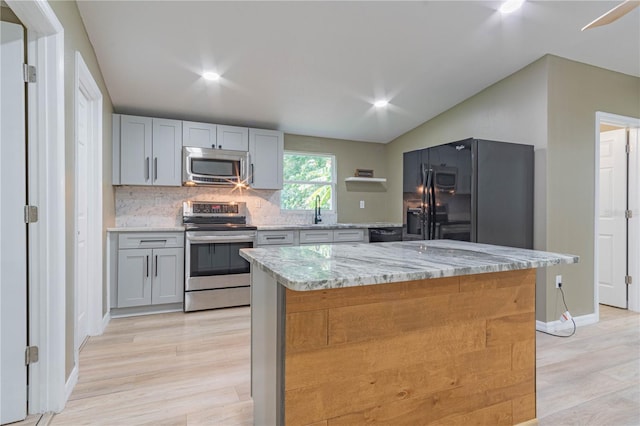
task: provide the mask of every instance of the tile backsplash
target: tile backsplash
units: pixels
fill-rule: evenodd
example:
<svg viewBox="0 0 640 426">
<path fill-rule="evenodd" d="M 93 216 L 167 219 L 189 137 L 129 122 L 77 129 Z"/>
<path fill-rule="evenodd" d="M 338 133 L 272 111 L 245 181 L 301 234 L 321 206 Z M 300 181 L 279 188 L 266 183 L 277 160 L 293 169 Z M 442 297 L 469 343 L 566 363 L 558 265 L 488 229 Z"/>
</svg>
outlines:
<svg viewBox="0 0 640 426">
<path fill-rule="evenodd" d="M 247 206 L 247 222 L 253 225 L 305 224 L 313 224 L 313 212 L 288 212 L 280 210 L 280 191 L 272 190 L 254 190 L 250 189 L 240 190 L 224 187 L 155 187 L 133 186 L 117 186 L 115 189 L 116 227 L 170 227 L 182 225 L 182 202 L 187 201 L 228 201 L 245 202 Z M 337 214 L 322 212 L 323 223 L 333 224 L 337 222 Z"/>
</svg>

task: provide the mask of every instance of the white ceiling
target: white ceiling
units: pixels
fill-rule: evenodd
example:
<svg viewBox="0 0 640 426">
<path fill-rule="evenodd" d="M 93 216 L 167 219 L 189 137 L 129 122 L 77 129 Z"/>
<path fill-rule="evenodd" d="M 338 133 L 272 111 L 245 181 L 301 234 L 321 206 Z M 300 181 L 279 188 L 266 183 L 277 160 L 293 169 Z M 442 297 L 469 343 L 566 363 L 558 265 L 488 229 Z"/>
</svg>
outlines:
<svg viewBox="0 0 640 426">
<path fill-rule="evenodd" d="M 607 26 L 580 32 L 580 28 L 616 5 L 618 1 L 528 1 L 518 12 L 504 17 L 497 11 L 500 1 L 320 2 L 119 1 L 78 1 L 78 6 L 94 49 L 116 112 L 277 129 L 290 133 L 361 141 L 388 142 L 548 53 L 640 77 L 640 8 Z M 223 76 L 219 82 L 206 82 L 200 75 L 203 70 L 215 69 Z M 388 98 L 391 104 L 383 111 L 371 105 L 377 98 Z"/>
</svg>

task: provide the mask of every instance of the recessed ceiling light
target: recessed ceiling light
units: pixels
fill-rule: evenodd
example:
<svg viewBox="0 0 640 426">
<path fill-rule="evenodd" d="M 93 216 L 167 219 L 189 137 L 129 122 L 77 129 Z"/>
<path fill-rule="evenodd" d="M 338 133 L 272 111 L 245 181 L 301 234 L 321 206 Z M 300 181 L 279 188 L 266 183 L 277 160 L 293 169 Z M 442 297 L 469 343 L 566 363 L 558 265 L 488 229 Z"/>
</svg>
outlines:
<svg viewBox="0 0 640 426">
<path fill-rule="evenodd" d="M 519 9 L 523 4 L 525 0 L 506 0 L 508 1 L 504 1 L 499 9 L 500 12 L 504 14 L 508 14 L 513 12 Z"/>
<path fill-rule="evenodd" d="M 202 75 L 206 80 L 215 81 L 219 80 L 220 79 L 220 75 L 214 72 L 204 72 Z"/>
<path fill-rule="evenodd" d="M 375 107 L 382 108 L 387 106 L 388 105 L 388 101 L 386 100 L 379 100 L 374 103 L 374 105 Z"/>
</svg>

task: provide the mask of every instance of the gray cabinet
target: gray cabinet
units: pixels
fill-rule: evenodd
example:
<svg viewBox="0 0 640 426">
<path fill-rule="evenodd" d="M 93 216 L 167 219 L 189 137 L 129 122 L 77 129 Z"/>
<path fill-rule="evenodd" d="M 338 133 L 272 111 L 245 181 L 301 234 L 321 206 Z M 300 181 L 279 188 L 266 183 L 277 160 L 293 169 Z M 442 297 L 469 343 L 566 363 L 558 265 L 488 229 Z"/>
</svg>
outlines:
<svg viewBox="0 0 640 426">
<path fill-rule="evenodd" d="M 320 230 L 300 230 L 300 244 L 324 244 L 333 242 L 333 230 L 329 229 L 322 229 Z"/>
<path fill-rule="evenodd" d="M 272 231 L 258 231 L 257 236 L 257 246 L 285 246 L 298 245 L 298 231 L 290 230 L 276 230 Z"/>
<path fill-rule="evenodd" d="M 145 249 L 132 249 L 128 250 L 120 250 L 118 254 L 118 289 L 117 293 L 118 297 L 117 307 L 127 307 L 147 305 L 151 305 L 151 280 L 149 276 L 149 258 L 151 254 L 151 250 Z"/>
<path fill-rule="evenodd" d="M 299 240 L 301 245 L 306 244 L 351 243 L 354 242 L 366 242 L 365 237 L 365 229 L 315 229 L 313 230 L 300 230 L 300 236 Z"/>
<path fill-rule="evenodd" d="M 214 124 L 194 122 L 187 121 L 183 121 L 183 135 L 182 142 L 183 146 L 205 148 L 217 148 L 217 126 Z"/>
<path fill-rule="evenodd" d="M 335 229 L 333 232 L 333 243 L 350 242 L 366 242 L 365 237 L 365 229 Z"/>
<path fill-rule="evenodd" d="M 251 165 L 250 172 L 250 186 L 255 189 L 282 189 L 283 185 L 283 167 L 284 145 L 284 136 L 283 132 L 271 130 L 249 129 L 249 149 Z"/>
<path fill-rule="evenodd" d="M 139 306 L 178 303 L 182 302 L 184 297 L 184 233 L 124 233 L 119 236 L 119 244 L 117 258 L 117 308 L 125 308 Z"/>
<path fill-rule="evenodd" d="M 258 231 L 257 236 L 257 242 L 256 246 L 292 246 L 310 244 L 327 244 L 367 242 L 366 233 L 366 229 L 360 228 L 338 228 L 324 227 L 320 229 L 304 229 L 296 230 L 286 229 L 278 230 Z"/>
<path fill-rule="evenodd" d="M 217 149 L 243 151 L 245 152 L 249 150 L 249 129 L 244 127 L 229 126 L 223 125 L 217 125 Z"/>
<path fill-rule="evenodd" d="M 181 186 L 181 171 L 182 121 L 163 119 L 113 114 L 113 185 L 148 185 Z"/>
<path fill-rule="evenodd" d="M 241 151 L 245 152 L 249 150 L 249 129 L 245 127 L 240 127 L 197 122 L 183 121 L 183 128 L 182 145 L 189 147 L 197 147 Z"/>
</svg>

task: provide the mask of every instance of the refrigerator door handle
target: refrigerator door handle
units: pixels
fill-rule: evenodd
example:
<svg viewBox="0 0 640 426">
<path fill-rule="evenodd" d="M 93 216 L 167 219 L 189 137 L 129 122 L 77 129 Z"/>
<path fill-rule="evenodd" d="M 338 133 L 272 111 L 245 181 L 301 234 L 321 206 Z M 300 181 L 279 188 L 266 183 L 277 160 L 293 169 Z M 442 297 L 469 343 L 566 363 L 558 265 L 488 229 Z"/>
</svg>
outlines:
<svg viewBox="0 0 640 426">
<path fill-rule="evenodd" d="M 426 226 L 425 239 L 433 239 L 432 234 L 432 209 L 433 211 L 431 189 L 433 185 L 432 178 L 432 170 L 429 169 L 426 174 L 426 181 L 422 193 L 426 195 L 426 207 L 425 224 Z M 423 165 L 423 171 L 427 171 L 426 170 Z"/>
<path fill-rule="evenodd" d="M 431 236 L 430 239 L 436 239 L 436 221 L 437 217 L 436 212 L 436 206 L 435 183 L 435 178 L 433 170 L 430 170 L 430 176 L 431 174 L 430 183 L 431 209 L 431 227 L 430 232 Z"/>
</svg>

